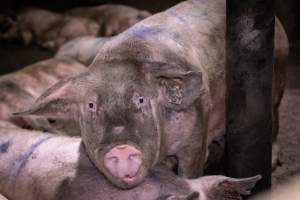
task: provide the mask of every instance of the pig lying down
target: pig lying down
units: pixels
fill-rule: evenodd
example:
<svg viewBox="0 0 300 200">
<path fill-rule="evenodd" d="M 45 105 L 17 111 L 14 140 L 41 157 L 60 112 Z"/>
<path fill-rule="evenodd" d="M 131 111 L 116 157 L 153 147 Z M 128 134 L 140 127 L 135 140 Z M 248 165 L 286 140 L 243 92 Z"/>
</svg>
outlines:
<svg viewBox="0 0 300 200">
<path fill-rule="evenodd" d="M 229 200 L 242 199 L 242 195 L 249 195 L 252 188 L 260 178 L 259 176 L 243 179 L 235 179 L 222 176 L 209 176 L 191 180 L 180 178 L 176 176 L 166 168 L 162 166 L 149 171 L 144 181 L 138 186 L 130 190 L 122 190 L 115 187 L 108 182 L 105 178 L 89 160 L 82 148 L 81 139 L 68 137 L 56 136 L 35 131 L 31 131 L 14 128 L 0 128 L 0 192 L 10 200 L 100 200 L 167 200 Z"/>
<path fill-rule="evenodd" d="M 73 16 L 86 18 L 94 20 L 98 23 L 100 27 L 99 36 L 111 36 L 119 34 L 138 22 L 152 15 L 148 12 L 143 10 L 139 10 L 132 7 L 122 5 L 110 4 L 105 5 L 88 7 L 75 8 L 66 12 L 64 14 Z"/>
<path fill-rule="evenodd" d="M 44 60 L 28 66 L 16 72 L 0 76 L 0 119 L 12 122 L 16 125 L 21 127 L 40 130 L 46 130 L 55 133 L 75 135 L 80 135 L 74 120 L 66 120 L 27 116 L 19 117 L 12 116 L 11 113 L 27 107 L 33 103 L 35 99 L 51 86 L 60 80 L 67 77 L 74 76 L 86 71 L 86 67 L 83 65 L 69 58 L 54 58 L 52 59 Z"/>
<path fill-rule="evenodd" d="M 87 37 L 80 37 L 72 40 L 68 42 L 58 49 L 58 50 L 55 56 L 56 57 L 60 58 L 61 57 L 67 57 L 75 60 L 87 66 L 89 66 L 92 62 L 96 56 L 98 51 L 102 48 L 103 45 L 111 39 L 110 37 L 96 37 L 89 37 L 85 36 Z"/>
<path fill-rule="evenodd" d="M 0 37 L 7 39 L 15 39 L 20 38 L 26 46 L 32 42 L 36 43 L 44 47 L 52 49 L 56 49 L 68 41 L 77 37 L 82 36 L 97 36 L 99 29 L 99 25 L 95 21 L 84 18 L 66 16 L 48 11 L 39 9 L 28 9 L 22 12 L 18 15 L 17 20 L 9 30 Z"/>
<path fill-rule="evenodd" d="M 201 176 L 209 153 L 207 149 L 212 142 L 224 137 L 225 131 L 225 94 L 226 90 L 225 77 L 225 50 L 226 0 L 209 1 L 205 0 L 189 0 L 158 14 L 152 16 L 138 23 L 126 31 L 112 38 L 103 44 L 87 72 L 81 74 L 76 77 L 61 81 L 45 92 L 30 108 L 18 115 L 39 115 L 77 120 L 80 125 L 82 139 L 89 157 L 98 169 L 115 185 L 122 188 L 131 188 L 142 182 L 150 169 L 170 156 L 175 156 L 178 162 L 177 174 L 184 177 L 193 178 Z M 276 62 L 274 66 L 273 95 L 274 120 L 278 114 L 278 108 L 283 91 L 284 79 L 283 70 L 288 51 L 287 38 L 281 25 L 277 20 L 276 24 L 275 49 Z M 276 138 L 278 121 L 274 121 L 274 142 Z M 128 173 L 123 173 L 127 166 L 131 167 Z"/>
</svg>

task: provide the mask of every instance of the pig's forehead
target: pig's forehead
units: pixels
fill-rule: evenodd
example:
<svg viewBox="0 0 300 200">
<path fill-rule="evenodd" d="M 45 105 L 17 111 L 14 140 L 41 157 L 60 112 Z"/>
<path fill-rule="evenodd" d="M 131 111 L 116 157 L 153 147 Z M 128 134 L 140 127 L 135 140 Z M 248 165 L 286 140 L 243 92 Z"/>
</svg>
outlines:
<svg viewBox="0 0 300 200">
<path fill-rule="evenodd" d="M 90 75 L 95 79 L 107 79 L 107 80 L 111 79 L 115 80 L 115 78 L 117 78 L 125 80 L 131 80 L 136 79 L 141 76 L 143 76 L 142 69 L 141 65 L 138 64 L 133 62 L 125 61 L 116 61 L 114 62 L 109 62 L 98 64 L 96 67 L 90 68 Z"/>
<path fill-rule="evenodd" d="M 132 94 L 136 92 L 138 93 L 142 93 L 147 90 L 147 86 L 144 82 L 143 79 L 137 78 L 133 79 L 128 77 L 122 77 L 113 76 L 109 77 L 94 77 L 93 79 L 89 79 L 89 87 L 86 87 L 86 95 L 101 95 L 110 96 L 115 94 L 119 94 L 119 96 L 122 96 L 126 94 L 129 95 L 134 95 Z"/>
</svg>

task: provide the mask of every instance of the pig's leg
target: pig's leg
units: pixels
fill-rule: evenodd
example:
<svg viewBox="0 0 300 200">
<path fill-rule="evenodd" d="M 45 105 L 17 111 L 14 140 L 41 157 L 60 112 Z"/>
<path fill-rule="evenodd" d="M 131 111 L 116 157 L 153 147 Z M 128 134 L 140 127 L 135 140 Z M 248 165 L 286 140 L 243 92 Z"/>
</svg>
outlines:
<svg viewBox="0 0 300 200">
<path fill-rule="evenodd" d="M 277 142 L 277 140 L 279 129 L 279 108 L 283 94 L 285 85 L 285 79 L 282 77 L 280 77 L 280 72 L 275 71 L 280 67 L 283 68 L 282 66 L 277 66 L 276 63 L 274 67 L 273 80 L 273 95 L 272 102 L 273 100 L 272 119 L 272 170 L 276 170 L 277 165 L 280 165 L 281 161 L 280 160 L 280 147 Z M 281 74 L 285 74 L 285 73 L 284 69 L 279 69 L 281 70 Z"/>
<path fill-rule="evenodd" d="M 281 162 L 281 153 L 280 148 L 277 142 L 275 142 L 277 141 L 273 142 L 272 147 L 272 170 L 275 170 L 278 165 L 279 167 L 282 163 Z"/>
<path fill-rule="evenodd" d="M 274 56 L 275 60 L 273 69 L 272 92 L 272 102 L 273 106 L 272 113 L 272 143 L 273 141 L 272 148 L 272 169 L 275 169 L 278 164 L 280 164 L 280 148 L 277 143 L 277 139 L 279 128 L 279 107 L 283 96 L 286 83 L 286 73 L 289 49 L 288 39 L 283 27 L 277 18 L 275 20 L 275 35 L 274 52 Z"/>
</svg>

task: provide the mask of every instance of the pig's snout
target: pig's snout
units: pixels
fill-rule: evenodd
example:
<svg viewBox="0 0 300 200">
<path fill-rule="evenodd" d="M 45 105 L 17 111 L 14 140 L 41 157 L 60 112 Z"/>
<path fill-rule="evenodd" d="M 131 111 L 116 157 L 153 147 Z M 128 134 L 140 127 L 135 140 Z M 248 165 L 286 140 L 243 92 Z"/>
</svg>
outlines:
<svg viewBox="0 0 300 200">
<path fill-rule="evenodd" d="M 142 157 L 142 153 L 134 147 L 129 145 L 118 145 L 106 153 L 104 157 L 104 165 L 111 175 L 123 181 L 128 183 L 132 182 L 137 175 L 143 161 Z"/>
</svg>

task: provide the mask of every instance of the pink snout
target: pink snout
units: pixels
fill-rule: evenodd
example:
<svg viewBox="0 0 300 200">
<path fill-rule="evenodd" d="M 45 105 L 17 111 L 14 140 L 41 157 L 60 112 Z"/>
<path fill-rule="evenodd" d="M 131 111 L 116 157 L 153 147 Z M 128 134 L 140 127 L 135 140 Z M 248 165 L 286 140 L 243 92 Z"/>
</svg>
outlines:
<svg viewBox="0 0 300 200">
<path fill-rule="evenodd" d="M 142 156 L 141 152 L 134 147 L 129 145 L 118 145 L 105 154 L 104 159 L 104 164 L 105 168 L 109 171 L 111 175 L 122 180 L 126 182 L 129 182 L 133 180 L 137 174 L 142 164 Z"/>
</svg>

